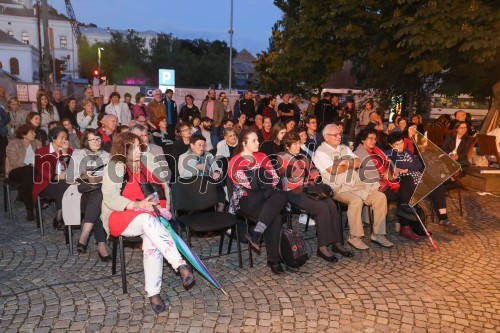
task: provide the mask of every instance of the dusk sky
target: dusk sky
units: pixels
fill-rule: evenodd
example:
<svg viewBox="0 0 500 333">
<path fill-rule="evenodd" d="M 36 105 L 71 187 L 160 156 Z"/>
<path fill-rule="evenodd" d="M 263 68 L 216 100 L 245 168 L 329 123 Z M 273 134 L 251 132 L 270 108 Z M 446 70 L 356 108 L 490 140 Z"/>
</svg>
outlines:
<svg viewBox="0 0 500 333">
<path fill-rule="evenodd" d="M 73 0 L 72 3 L 77 20 L 83 23 L 93 23 L 102 28 L 126 29 L 131 28 L 138 31 L 152 30 L 159 32 L 170 33 L 179 38 L 194 39 L 199 38 L 211 40 L 219 39 L 229 43 L 228 29 L 230 25 L 230 0 L 207 1 L 203 0 L 179 0 L 175 1 L 163 0 Z M 271 29 L 275 22 L 281 18 L 281 11 L 274 5 L 272 0 L 234 0 L 234 25 L 233 46 L 239 51 L 245 47 L 254 55 L 263 50 L 267 50 L 269 44 L 268 40 L 271 35 Z M 66 14 L 64 0 L 48 0 L 49 4 L 61 13 Z"/>
</svg>

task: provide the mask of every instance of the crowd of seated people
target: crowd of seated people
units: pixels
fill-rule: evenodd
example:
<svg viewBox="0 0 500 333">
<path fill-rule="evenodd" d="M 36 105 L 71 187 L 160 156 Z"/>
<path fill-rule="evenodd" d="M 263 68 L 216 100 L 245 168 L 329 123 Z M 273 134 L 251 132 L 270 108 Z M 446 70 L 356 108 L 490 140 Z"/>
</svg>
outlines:
<svg viewBox="0 0 500 333">
<path fill-rule="evenodd" d="M 349 231 L 347 242 L 352 249 L 365 250 L 370 248 L 364 239 L 363 210 L 367 206 L 373 215 L 369 241 L 385 249 L 395 246 L 387 237 L 386 222 L 388 200 L 396 202 L 401 226 L 400 235 L 411 240 L 422 240 L 422 233 L 408 202 L 422 176 L 423 165 L 416 145 L 417 131 L 422 130 L 422 117 L 395 117 L 393 126 L 385 126 L 379 114 L 367 104 L 362 116 L 365 123 L 360 126 L 352 100 L 344 111 L 330 94 L 310 108 L 301 110 L 296 103 L 288 103 L 290 94 L 278 108 L 275 97 L 267 96 L 258 101 L 248 91 L 232 108 L 226 96 L 215 99 L 215 90 L 210 91 L 200 110 L 193 103 L 193 96 L 187 95 L 179 114 L 170 92 L 162 99 L 160 90 L 154 92 L 154 98 L 146 107 L 144 94 L 137 92 L 134 105 L 129 100 L 121 101 L 118 93 L 112 92 L 109 105 L 97 105 L 90 89 L 86 89 L 82 100 L 69 99 L 61 113 L 43 90 L 37 94 L 36 110 L 19 117 L 15 99 L 9 102 L 9 115 L 13 120 L 8 130 L 10 137 L 6 150 L 6 173 L 10 180 L 20 183 L 20 196 L 26 208 L 27 220 L 34 221 L 34 207 L 37 197 L 55 200 L 56 211 L 52 226 L 60 231 L 64 228 L 62 198 L 68 187 L 84 184 L 100 184 L 82 192 L 80 207 L 82 223 L 76 251 L 82 256 L 89 252 L 89 240 L 94 234 L 99 258 L 104 261 L 112 259 L 105 244 L 109 236 L 139 236 L 143 237 L 145 289 L 155 312 L 165 311 L 165 305 L 160 296 L 163 257 L 180 273 L 186 288 L 193 284 L 193 276 L 172 243 L 170 234 L 159 223 L 152 213 L 154 205 L 159 204 L 163 216 L 170 218 L 170 183 L 180 178 L 209 177 L 218 182 L 219 210 L 246 215 L 253 223 L 246 236 L 250 246 L 260 252 L 262 240 L 266 243 L 267 263 L 273 273 L 284 274 L 279 254 L 279 237 L 288 203 L 307 213 L 315 220 L 318 238 L 317 256 L 330 263 L 339 261 L 338 255 L 349 258 L 356 254 L 343 241 L 343 227 L 339 217 L 338 204 L 347 212 Z M 459 114 L 451 125 L 457 133 L 447 137 L 442 148 L 465 169 L 468 165 L 467 155 L 472 141 L 468 135 L 469 125 Z M 438 186 L 429 196 L 439 218 L 439 224 L 451 233 L 459 235 L 464 232 L 448 218 L 443 186 Z M 318 201 L 310 198 L 302 189 L 320 181 L 333 189 L 333 197 Z M 161 185 L 159 201 L 143 192 L 139 182 L 149 182 Z M 228 181 L 232 186 L 231 194 L 226 187 Z"/>
</svg>

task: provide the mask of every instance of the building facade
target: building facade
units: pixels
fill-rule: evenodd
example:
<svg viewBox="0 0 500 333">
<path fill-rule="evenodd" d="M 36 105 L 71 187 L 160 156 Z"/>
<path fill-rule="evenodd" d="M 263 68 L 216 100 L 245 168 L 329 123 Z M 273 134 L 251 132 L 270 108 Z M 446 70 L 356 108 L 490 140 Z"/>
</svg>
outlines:
<svg viewBox="0 0 500 333">
<path fill-rule="evenodd" d="M 13 48 L 12 44 L 0 44 L 0 54 L 7 53 L 7 57 L 18 59 L 20 68 L 28 67 L 32 67 L 32 63 L 37 63 L 32 70 L 31 75 L 22 75 L 22 80 L 26 82 L 38 82 L 38 76 L 39 47 L 38 28 L 36 11 L 30 0 L 0 0 L 0 30 L 4 32 L 11 37 L 25 45 L 32 47 L 37 55 L 28 60 L 25 55 L 26 51 L 19 47 Z M 63 73 L 74 77 L 78 77 L 78 47 L 72 29 L 70 22 L 65 16 L 53 13 L 49 13 L 49 36 L 53 58 L 61 60 L 65 66 Z M 43 49 L 43 29 L 41 29 L 42 37 L 42 51 Z M 3 69 L 10 72 L 6 67 L 4 62 Z"/>
</svg>

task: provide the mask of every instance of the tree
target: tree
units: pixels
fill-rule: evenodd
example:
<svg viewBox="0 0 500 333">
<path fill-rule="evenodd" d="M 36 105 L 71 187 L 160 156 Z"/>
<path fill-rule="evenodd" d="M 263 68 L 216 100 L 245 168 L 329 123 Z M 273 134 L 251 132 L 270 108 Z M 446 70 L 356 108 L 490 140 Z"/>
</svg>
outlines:
<svg viewBox="0 0 500 333">
<path fill-rule="evenodd" d="M 407 96 L 409 106 L 413 106 L 413 100 L 423 93 L 430 93 L 439 88 L 463 92 L 476 93 L 480 90 L 490 92 L 485 86 L 491 87 L 493 82 L 498 80 L 498 60 L 500 52 L 498 10 L 493 1 L 459 0 L 361 0 L 357 1 L 337 0 L 275 0 L 275 4 L 283 11 L 283 16 L 273 34 L 275 50 L 260 57 L 258 67 L 265 80 L 287 77 L 281 91 L 292 89 L 300 82 L 304 82 L 306 87 L 321 86 L 333 72 L 340 70 L 347 59 L 353 61 L 353 73 L 360 79 L 363 87 L 379 89 L 388 92 Z M 465 75 L 472 78 L 464 81 Z"/>
</svg>

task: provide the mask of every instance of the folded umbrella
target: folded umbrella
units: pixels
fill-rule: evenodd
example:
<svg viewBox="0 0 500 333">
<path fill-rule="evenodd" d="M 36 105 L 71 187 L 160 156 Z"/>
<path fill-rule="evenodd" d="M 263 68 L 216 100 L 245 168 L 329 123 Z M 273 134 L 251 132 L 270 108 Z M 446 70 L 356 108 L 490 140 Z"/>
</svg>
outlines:
<svg viewBox="0 0 500 333">
<path fill-rule="evenodd" d="M 183 256 L 196 270 L 218 289 L 222 291 L 226 296 L 228 296 L 227 292 L 223 289 L 221 285 L 201 260 L 199 257 L 184 241 L 173 229 L 170 223 L 160 214 L 159 210 L 155 206 L 155 211 L 157 216 L 162 224 L 170 233 L 178 250 Z"/>
</svg>

